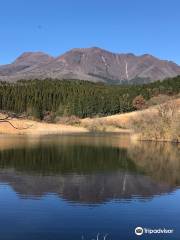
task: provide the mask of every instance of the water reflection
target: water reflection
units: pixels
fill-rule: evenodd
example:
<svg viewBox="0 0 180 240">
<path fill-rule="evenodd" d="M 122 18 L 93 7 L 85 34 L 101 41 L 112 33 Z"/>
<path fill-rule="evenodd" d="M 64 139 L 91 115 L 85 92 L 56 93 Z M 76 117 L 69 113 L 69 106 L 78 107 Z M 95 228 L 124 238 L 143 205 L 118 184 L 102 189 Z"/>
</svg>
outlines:
<svg viewBox="0 0 180 240">
<path fill-rule="evenodd" d="M 144 143 L 139 143 L 135 145 L 131 145 L 131 147 L 128 152 L 128 157 L 133 160 L 134 164 L 138 167 L 139 171 L 141 169 L 143 170 L 145 174 L 150 176 L 155 180 L 159 182 L 165 182 L 169 184 L 171 186 L 175 187 L 180 185 L 180 146 L 179 144 L 175 144 L 159 142 L 142 142 Z"/>
<path fill-rule="evenodd" d="M 147 143 L 135 144 L 131 143 L 128 135 L 85 135 L 81 136 L 68 136 L 41 138 L 33 138 L 17 137 L 0 139 L 0 178 L 0 182 L 9 184 L 21 197 L 40 197 L 50 193 L 56 194 L 60 197 L 72 202 L 77 202 L 87 204 L 101 203 L 110 200 L 129 200 L 135 197 L 139 197 L 143 199 L 149 198 L 159 194 L 169 193 L 178 187 L 180 183 L 180 149 L 177 145 L 157 143 Z"/>
</svg>

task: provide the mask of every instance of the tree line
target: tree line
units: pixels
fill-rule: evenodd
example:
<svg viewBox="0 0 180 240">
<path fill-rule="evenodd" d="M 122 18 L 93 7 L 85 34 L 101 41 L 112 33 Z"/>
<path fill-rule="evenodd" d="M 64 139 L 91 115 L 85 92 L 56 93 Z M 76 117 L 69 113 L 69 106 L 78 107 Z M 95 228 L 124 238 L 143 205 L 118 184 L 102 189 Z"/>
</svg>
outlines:
<svg viewBox="0 0 180 240">
<path fill-rule="evenodd" d="M 153 96 L 160 94 L 174 95 L 180 93 L 180 76 L 174 78 L 141 85 L 107 85 L 100 83 L 94 83 L 86 81 L 74 80 L 54 80 L 50 79 L 42 80 L 28 80 L 30 81 L 21 80 L 15 83 L 4 82 L 0 82 L 0 111 L 11 111 L 20 114 L 25 113 L 33 116 L 41 120 L 47 112 L 55 114 L 57 116 L 69 116 L 74 115 L 82 118 L 96 116 L 96 115 L 103 116 L 132 111 L 136 109 L 132 101 L 139 96 L 145 100 L 149 99 Z"/>
</svg>

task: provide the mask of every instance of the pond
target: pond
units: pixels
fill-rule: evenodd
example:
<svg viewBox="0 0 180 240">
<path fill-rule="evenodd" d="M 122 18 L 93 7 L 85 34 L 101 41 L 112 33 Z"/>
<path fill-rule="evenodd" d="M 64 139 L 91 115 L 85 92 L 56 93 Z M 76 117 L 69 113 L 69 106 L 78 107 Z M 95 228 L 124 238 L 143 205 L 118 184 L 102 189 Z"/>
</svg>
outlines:
<svg viewBox="0 0 180 240">
<path fill-rule="evenodd" d="M 21 136 L 0 136 L 0 239 L 5 240 L 79 240 L 103 239 L 107 240 L 132 239 L 180 239 L 180 146 L 176 144 L 147 142 L 139 143 L 132 143 L 128 134 L 84 134 L 80 135 L 58 136 L 29 137 Z M 143 234 L 139 236 L 135 234 L 135 227 L 143 227 Z M 166 233 L 155 233 L 158 229 L 170 231 Z"/>
</svg>

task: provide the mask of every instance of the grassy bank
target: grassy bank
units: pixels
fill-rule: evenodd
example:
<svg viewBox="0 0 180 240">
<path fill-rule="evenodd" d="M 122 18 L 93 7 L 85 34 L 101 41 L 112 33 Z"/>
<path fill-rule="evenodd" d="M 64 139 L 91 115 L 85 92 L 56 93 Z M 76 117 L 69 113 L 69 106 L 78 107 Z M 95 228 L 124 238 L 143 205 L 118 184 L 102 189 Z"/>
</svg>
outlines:
<svg viewBox="0 0 180 240">
<path fill-rule="evenodd" d="M 91 131 L 107 131 L 112 128 L 117 129 L 124 132 L 130 132 L 133 138 L 139 140 L 159 141 L 163 141 L 180 142 L 180 99 L 176 99 L 174 100 L 170 100 L 164 103 L 139 111 L 129 112 L 131 113 L 120 114 L 99 118 L 86 118 L 81 121 L 81 125 L 87 128 Z"/>
<path fill-rule="evenodd" d="M 9 121 L 19 130 L 14 128 L 7 122 L 0 122 L 0 134 L 20 134 L 37 135 L 60 134 L 76 133 L 97 132 L 101 132 L 130 133 L 134 139 L 141 140 L 163 141 L 167 141 L 180 142 L 180 98 L 172 100 L 170 100 L 164 103 L 153 106 L 143 110 L 130 112 L 131 113 L 118 114 L 105 117 L 98 117 L 81 119 L 72 116 L 68 118 L 66 117 L 60 118 L 57 123 L 50 123 L 39 121 L 34 121 L 27 119 L 19 119 L 13 118 Z"/>
<path fill-rule="evenodd" d="M 131 127 L 134 131 L 136 135 L 137 139 L 142 140 L 163 141 L 180 142 L 180 100 L 175 100 L 177 101 L 169 101 L 163 104 L 158 105 L 153 111 L 146 112 L 142 112 L 138 119 L 132 119 L 131 123 Z"/>
</svg>

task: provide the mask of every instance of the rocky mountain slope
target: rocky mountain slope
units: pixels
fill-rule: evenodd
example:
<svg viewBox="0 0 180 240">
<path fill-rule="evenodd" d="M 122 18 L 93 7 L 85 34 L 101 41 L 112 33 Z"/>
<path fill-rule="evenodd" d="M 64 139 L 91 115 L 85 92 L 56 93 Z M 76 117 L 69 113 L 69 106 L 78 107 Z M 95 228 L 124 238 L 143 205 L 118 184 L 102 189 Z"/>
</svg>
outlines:
<svg viewBox="0 0 180 240">
<path fill-rule="evenodd" d="M 117 54 L 95 47 L 91 48 L 87 48 L 73 49 L 60 56 L 55 58 L 41 52 L 28 52 L 23 54 L 12 63 L 7 65 L 0 65 L 0 80 L 11 81 L 15 81 L 21 79 L 36 79 L 34 78 L 43 79 L 47 78 L 58 79 L 74 79 L 87 80 L 97 82 L 113 83 L 117 84 L 126 82 L 131 83 L 143 83 L 176 76 L 180 74 L 180 66 L 170 61 L 161 60 L 150 55 L 146 54 L 139 56 L 132 54 Z"/>
</svg>

